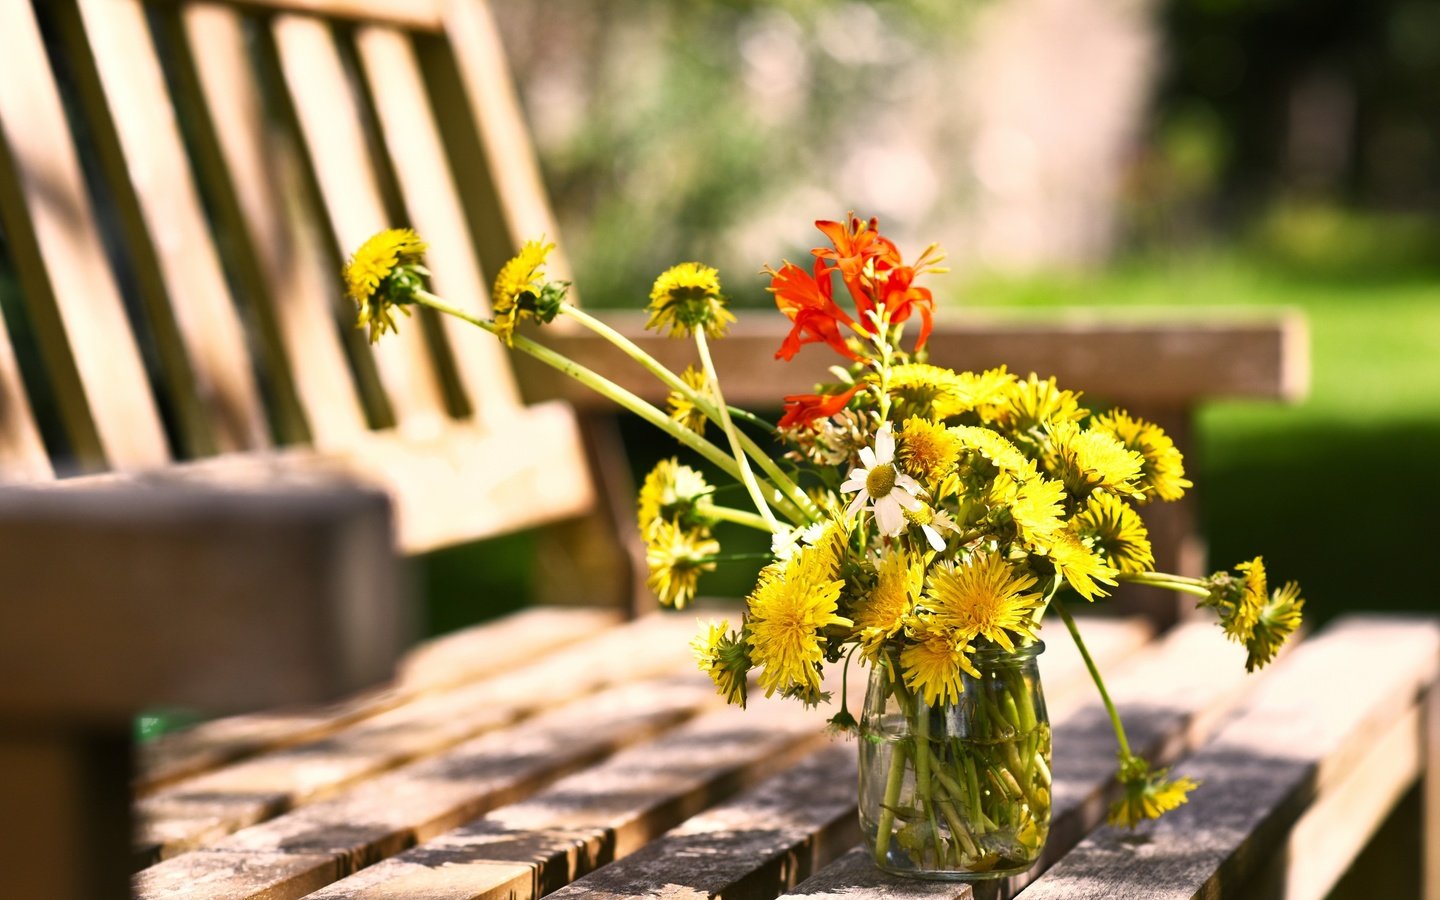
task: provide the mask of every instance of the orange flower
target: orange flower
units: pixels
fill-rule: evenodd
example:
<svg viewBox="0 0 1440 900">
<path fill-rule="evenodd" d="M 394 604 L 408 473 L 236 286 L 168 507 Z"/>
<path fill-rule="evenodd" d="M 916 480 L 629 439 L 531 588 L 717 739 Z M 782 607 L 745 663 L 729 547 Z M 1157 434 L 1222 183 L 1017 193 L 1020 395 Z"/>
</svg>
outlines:
<svg viewBox="0 0 1440 900">
<path fill-rule="evenodd" d="M 878 295 L 879 305 L 890 312 L 890 322 L 898 323 L 906 321 L 913 311 L 918 311 L 921 318 L 921 326 L 915 345 L 916 351 L 922 348 L 933 329 L 933 314 L 935 302 L 932 292 L 927 288 L 916 287 L 913 283 L 918 271 L 910 266 L 898 266 L 885 272 L 883 281 L 879 286 Z"/>
<path fill-rule="evenodd" d="M 773 276 L 769 290 L 775 294 L 777 306 L 794 324 L 776 354 L 776 358 L 791 360 L 805 343 L 823 342 L 851 360 L 860 359 L 847 345 L 840 330 L 841 325 L 855 327 L 854 322 L 833 300 L 830 273 L 818 259 L 814 278 L 795 264 L 785 263 L 779 271 L 767 270 Z"/>
<path fill-rule="evenodd" d="M 874 309 L 868 273 L 882 268 L 900 265 L 901 259 L 899 253 L 893 242 L 878 233 L 878 218 L 873 217 L 867 222 L 863 222 L 851 212 L 846 223 L 824 220 L 815 221 L 816 227 L 829 238 L 834 248 L 814 248 L 811 253 L 819 260 L 828 262 L 826 269 L 839 271 L 856 304 L 864 329 L 869 330 L 868 313 Z"/>
<path fill-rule="evenodd" d="M 858 384 L 838 395 L 807 394 L 789 395 L 785 397 L 785 407 L 784 414 L 777 425 L 783 429 L 805 424 L 820 418 L 826 418 L 840 412 L 862 386 Z"/>
</svg>

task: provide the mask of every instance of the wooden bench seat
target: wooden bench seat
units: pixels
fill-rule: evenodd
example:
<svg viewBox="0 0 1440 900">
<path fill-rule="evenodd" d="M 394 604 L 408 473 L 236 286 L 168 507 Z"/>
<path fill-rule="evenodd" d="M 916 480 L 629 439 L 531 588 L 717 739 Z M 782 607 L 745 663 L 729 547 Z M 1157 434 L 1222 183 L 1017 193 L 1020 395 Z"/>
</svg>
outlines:
<svg viewBox="0 0 1440 900">
<path fill-rule="evenodd" d="M 705 679 L 676 655 L 692 617 L 671 615 L 620 627 L 575 646 L 536 650 L 529 668 L 482 678 L 462 692 L 499 684 L 514 692 L 552 661 L 578 698 L 566 703 L 561 682 L 526 716 L 457 745 L 436 745 L 409 762 L 335 788 L 323 799 L 300 798 L 292 809 L 146 868 L 134 880 L 139 898 L 404 898 L 712 896 L 983 897 L 986 891 L 881 876 L 858 843 L 854 743 L 824 734 L 825 711 L 757 697 L 746 712 L 720 706 Z M 1041 664 L 1054 731 L 1054 826 L 1041 864 L 1004 886 L 1022 897 L 1322 897 L 1363 847 L 1365 837 L 1433 763 L 1436 751 L 1424 710 L 1440 683 L 1440 620 L 1357 616 L 1340 620 L 1292 647 L 1269 670 L 1246 677 L 1242 654 L 1207 621 L 1184 624 L 1156 638 L 1140 620 L 1085 619 L 1081 623 L 1138 752 L 1205 782 L 1187 806 L 1133 834 L 1103 826 L 1115 761 L 1113 734 L 1068 636 L 1052 632 Z M 586 642 L 628 650 L 607 657 L 608 688 L 577 676 Z M 473 649 L 524 629 L 520 620 L 481 628 L 462 639 Z M 652 668 L 627 663 L 642 647 L 658 659 Z M 852 672 L 852 691 L 863 691 L 863 673 Z M 276 754 L 305 752 L 304 742 Z M 1435 809 L 1426 812 L 1432 842 Z"/>
</svg>

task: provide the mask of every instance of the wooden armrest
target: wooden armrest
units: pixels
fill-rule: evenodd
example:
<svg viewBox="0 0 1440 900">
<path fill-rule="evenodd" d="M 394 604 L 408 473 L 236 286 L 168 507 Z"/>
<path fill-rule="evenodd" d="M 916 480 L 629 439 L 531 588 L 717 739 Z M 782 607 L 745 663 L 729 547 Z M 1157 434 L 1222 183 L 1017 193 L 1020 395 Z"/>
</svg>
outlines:
<svg viewBox="0 0 1440 900">
<path fill-rule="evenodd" d="M 30 487 L 0 491 L 0 572 L 5 572 L 5 627 L 0 630 L 0 716 L 10 719 L 107 722 L 121 720 L 145 705 L 173 705 L 225 711 L 324 699 L 385 679 L 412 633 L 402 606 L 388 501 L 374 490 L 323 482 L 237 489 L 183 483 L 157 476 L 76 490 Z"/>
<path fill-rule="evenodd" d="M 1206 313 L 1165 311 L 1121 316 L 1092 310 L 1074 310 L 1045 316 L 950 314 L 939 316 L 927 349 L 934 363 L 973 370 L 1005 365 L 1015 372 L 1055 376 L 1062 384 L 1093 396 L 1150 406 L 1188 408 L 1203 400 L 1236 397 L 1293 400 L 1303 397 L 1309 381 L 1308 334 L 1303 314 L 1288 310 L 1243 315 L 1216 309 Z M 774 362 L 774 355 L 790 325 L 781 316 L 757 313 L 742 314 L 723 340 L 712 342 L 712 352 L 729 402 L 748 407 L 777 407 L 783 394 L 807 391 L 816 383 L 834 380 L 827 367 L 845 360 L 821 348 L 808 348 L 789 363 Z M 663 402 L 666 392 L 659 382 L 590 332 L 553 327 L 542 335 L 546 344 L 653 402 Z M 643 313 L 606 311 L 603 319 L 676 372 L 695 360 L 692 343 L 645 332 Z M 582 409 L 606 405 L 605 401 L 559 373 L 537 364 L 525 366 L 524 383 L 536 396 L 563 397 Z"/>
</svg>

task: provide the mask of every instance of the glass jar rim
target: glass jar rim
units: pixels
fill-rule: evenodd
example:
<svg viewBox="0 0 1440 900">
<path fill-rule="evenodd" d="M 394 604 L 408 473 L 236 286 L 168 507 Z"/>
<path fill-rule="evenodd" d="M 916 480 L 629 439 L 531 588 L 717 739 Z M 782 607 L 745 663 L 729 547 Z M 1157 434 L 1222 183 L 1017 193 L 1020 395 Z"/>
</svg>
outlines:
<svg viewBox="0 0 1440 900">
<path fill-rule="evenodd" d="M 1022 663 L 1033 659 L 1045 650 L 1045 643 L 1037 639 L 1028 644 L 1018 646 L 1013 650 L 1008 650 L 997 644 L 980 647 L 976 647 L 972 655 L 976 662 L 980 662 L 991 665 L 1009 662 Z"/>
</svg>

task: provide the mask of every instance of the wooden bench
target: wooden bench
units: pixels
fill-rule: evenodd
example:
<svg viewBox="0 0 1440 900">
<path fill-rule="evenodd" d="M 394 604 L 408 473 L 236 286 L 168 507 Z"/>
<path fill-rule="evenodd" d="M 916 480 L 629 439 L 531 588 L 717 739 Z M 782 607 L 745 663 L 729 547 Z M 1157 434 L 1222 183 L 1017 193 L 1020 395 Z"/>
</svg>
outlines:
<svg viewBox="0 0 1440 900">
<path fill-rule="evenodd" d="M 151 845 L 167 858 L 136 875 L 137 897 L 400 898 L 715 896 L 972 897 L 971 888 L 881 876 L 859 844 L 855 789 L 855 743 L 824 734 L 825 711 L 758 697 L 746 711 L 723 707 L 685 653 L 691 615 L 656 616 L 597 629 L 591 612 L 538 610 L 446 639 L 445 653 L 508 658 L 528 645 L 527 662 L 421 694 L 406 705 L 357 719 L 353 706 L 325 737 L 150 792 L 139 803 Z M 1077 653 L 1063 632 L 1047 633 L 1042 672 L 1055 735 L 1054 825 L 1043 863 L 1004 887 L 1029 897 L 1323 897 L 1403 795 L 1423 777 L 1429 794 L 1424 833 L 1433 867 L 1436 844 L 1437 688 L 1440 684 L 1440 620 L 1353 615 L 1300 642 L 1261 675 L 1246 676 L 1242 653 L 1209 622 L 1184 623 L 1159 636 L 1137 619 L 1091 619 L 1081 623 L 1137 749 L 1204 782 L 1187 806 L 1133 834 L 1102 825 L 1115 765 L 1113 734 Z M 266 812 L 289 809 L 252 824 L 257 798 L 282 795 Z M 563 616 L 584 617 L 565 643 L 554 644 Z M 258 719 L 201 727 L 244 732 Z M 428 650 L 422 647 L 405 671 L 422 671 Z"/>
<path fill-rule="evenodd" d="M 879 879 L 854 853 L 853 746 L 825 740 L 820 716 L 762 702 L 744 714 L 721 708 L 688 659 L 689 615 L 620 623 L 620 610 L 536 610 L 417 648 L 388 685 L 329 704 L 220 719 L 140 749 L 133 843 L 123 840 L 125 794 L 126 716 L 143 703 L 185 702 L 220 710 L 318 699 L 375 676 L 394 655 L 394 564 L 387 543 L 411 552 L 582 514 L 603 494 L 619 502 L 589 522 L 601 563 L 624 559 L 630 500 L 624 469 L 584 451 L 581 424 L 609 415 L 570 387 L 522 370 L 525 393 L 584 404 L 524 406 L 506 357 L 488 337 L 422 316 L 374 351 L 348 325 L 334 274 L 344 251 L 381 226 L 411 222 L 429 238 L 435 285 L 454 302 L 484 311 L 485 280 L 525 237 L 554 231 L 484 0 L 61 0 L 0 3 L 0 222 L 24 303 L 7 299 L 0 343 L 0 471 L 5 479 L 69 488 L 7 495 L 0 504 L 0 586 L 28 612 L 0 641 L 0 794 L 9 817 L 0 865 L 8 894 L 98 900 L 117 895 L 113 875 L 137 869 L 134 891 L 148 897 L 525 896 L 568 888 L 629 896 L 657 889 L 733 895 L 965 891 Z M 1057 821 L 1039 892 L 1124 877 L 1124 893 L 1166 881 L 1124 867 L 1156 856 L 1227 892 L 1249 877 L 1308 897 L 1328 883 L 1428 761 L 1416 710 L 1435 696 L 1435 623 L 1352 620 L 1319 634 L 1259 682 L 1245 682 L 1237 656 L 1205 622 L 1159 631 L 1174 613 L 1087 623 L 1141 748 L 1208 775 L 1210 791 L 1143 845 L 1097 828 L 1114 750 L 1073 651 L 1058 634 L 1045 658 L 1057 736 Z M 944 320 L 933 339 L 935 362 L 1044 371 L 1162 422 L 1183 441 L 1190 411 L 1215 396 L 1292 398 L 1305 386 L 1303 322 L 1276 315 L 1191 322 Z M 780 339 L 777 321 L 749 319 L 716 350 L 734 402 L 761 406 L 820 377 L 803 363 L 758 371 Z M 1151 525 L 1162 567 L 1193 571 L 1201 564 L 1189 511 Z M 593 340 L 556 332 L 562 350 L 609 372 Z M 249 577 L 220 590 L 214 575 L 240 546 Z M 572 579 L 594 593 L 625 594 L 588 569 Z M 1254 779 L 1227 787 L 1226 764 L 1253 765 Z M 189 581 L 157 583 L 153 573 L 189 573 Z M 663 359 L 679 346 L 646 338 Z M 1336 662 L 1364 658 L 1363 678 Z M 1237 790 L 1258 803 L 1234 811 Z M 1271 744 L 1255 724 L 1276 722 Z"/>
</svg>

